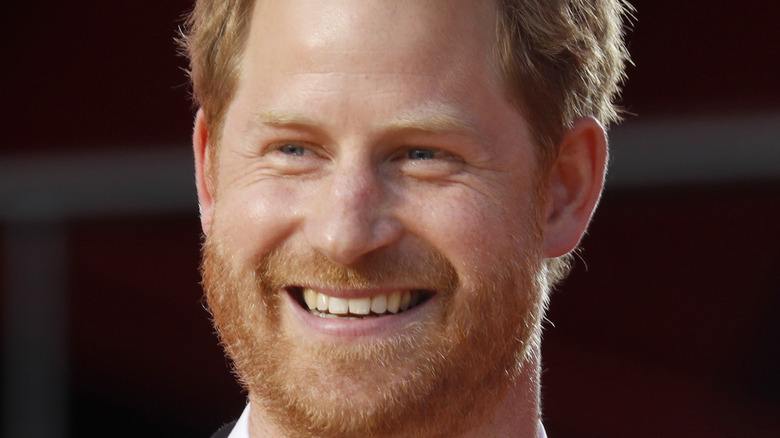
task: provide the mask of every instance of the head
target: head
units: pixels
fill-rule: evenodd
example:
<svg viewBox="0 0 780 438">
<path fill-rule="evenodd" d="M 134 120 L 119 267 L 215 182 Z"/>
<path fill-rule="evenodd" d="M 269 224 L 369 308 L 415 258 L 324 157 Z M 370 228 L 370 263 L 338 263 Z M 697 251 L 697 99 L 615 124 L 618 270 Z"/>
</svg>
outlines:
<svg viewBox="0 0 780 438">
<path fill-rule="evenodd" d="M 538 389 L 533 379 L 541 322 L 552 277 L 560 276 L 560 260 L 577 245 L 600 194 L 606 160 L 606 142 L 602 126 L 617 117 L 612 103 L 625 59 L 620 21 L 623 10 L 616 1 L 535 2 L 293 0 L 282 1 L 197 2 L 186 40 L 199 110 L 194 138 L 203 226 L 207 239 L 204 254 L 204 285 L 223 341 L 253 399 L 274 425 L 305 435 L 453 435 L 503 405 L 538 405 Z M 418 304 L 394 304 L 403 295 Z"/>
<path fill-rule="evenodd" d="M 620 111 L 615 102 L 622 82 L 625 78 L 624 68 L 628 55 L 624 41 L 624 21 L 632 9 L 626 0 L 564 0 L 556 1 L 534 0 L 497 0 L 495 66 L 503 77 L 507 98 L 526 116 L 540 159 L 540 172 L 547 172 L 557 157 L 563 133 L 579 118 L 591 115 L 605 127 L 620 120 Z M 212 153 L 216 153 L 223 126 L 225 112 L 235 93 L 255 0 L 238 0 L 231 2 L 212 0 L 199 0 L 186 21 L 186 32 L 180 40 L 183 51 L 190 60 L 190 74 L 195 102 L 202 110 L 211 135 Z M 568 254 L 546 260 L 550 284 L 554 285 L 568 274 L 570 258 Z"/>
</svg>

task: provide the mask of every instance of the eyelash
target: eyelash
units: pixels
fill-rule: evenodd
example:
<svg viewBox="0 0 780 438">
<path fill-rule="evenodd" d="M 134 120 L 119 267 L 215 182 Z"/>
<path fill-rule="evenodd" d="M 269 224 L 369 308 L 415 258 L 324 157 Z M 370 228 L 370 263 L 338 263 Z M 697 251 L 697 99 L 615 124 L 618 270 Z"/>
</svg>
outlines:
<svg viewBox="0 0 780 438">
<path fill-rule="evenodd" d="M 406 154 L 406 158 L 413 160 L 431 160 L 442 154 L 434 149 L 421 148 L 411 148 L 407 150 Z"/>
<path fill-rule="evenodd" d="M 321 153 L 316 145 L 310 143 L 304 142 L 289 141 L 285 142 L 284 141 L 271 144 L 267 150 L 267 152 L 276 153 L 286 157 L 295 158 L 309 158 L 321 156 Z"/>
<path fill-rule="evenodd" d="M 287 143 L 280 146 L 277 150 L 282 153 L 288 155 L 299 156 L 303 156 L 306 151 L 306 147 L 298 144 Z M 295 151 L 291 150 L 291 149 L 295 148 Z M 300 151 L 300 153 L 297 152 Z"/>
<path fill-rule="evenodd" d="M 461 161 L 459 157 L 436 148 L 426 147 L 407 147 L 398 152 L 394 160 L 427 161 L 442 159 L 446 160 Z M 282 154 L 291 157 L 302 157 L 312 155 L 318 155 L 314 146 L 305 143 L 283 142 L 278 144 L 272 149 Z"/>
<path fill-rule="evenodd" d="M 409 147 L 403 151 L 403 155 L 398 158 L 408 159 L 412 161 L 446 160 L 455 161 L 463 161 L 460 157 L 451 153 L 436 148 L 426 147 Z"/>
</svg>

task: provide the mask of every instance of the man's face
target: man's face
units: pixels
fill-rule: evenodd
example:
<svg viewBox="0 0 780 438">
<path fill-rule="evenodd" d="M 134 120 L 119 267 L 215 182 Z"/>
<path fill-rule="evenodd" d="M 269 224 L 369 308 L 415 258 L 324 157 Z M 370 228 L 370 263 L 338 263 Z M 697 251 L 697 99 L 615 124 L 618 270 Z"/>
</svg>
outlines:
<svg viewBox="0 0 780 438">
<path fill-rule="evenodd" d="M 495 31 L 495 9 L 490 2 L 444 1 L 288 0 L 261 2 L 254 12 L 235 99 L 229 106 L 216 162 L 213 217 L 206 218 L 205 286 L 217 326 L 256 407 L 279 425 L 309 435 L 365 435 L 393 430 L 409 435 L 447 426 L 455 429 L 502 398 L 537 338 L 542 295 L 536 279 L 539 268 L 541 231 L 536 157 L 525 119 L 507 100 L 492 59 Z"/>
</svg>

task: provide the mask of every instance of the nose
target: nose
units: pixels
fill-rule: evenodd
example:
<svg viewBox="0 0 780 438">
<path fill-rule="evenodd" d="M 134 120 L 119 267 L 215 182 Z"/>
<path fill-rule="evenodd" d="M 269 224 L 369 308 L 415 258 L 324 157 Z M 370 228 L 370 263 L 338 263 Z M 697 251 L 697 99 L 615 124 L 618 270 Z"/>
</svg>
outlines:
<svg viewBox="0 0 780 438">
<path fill-rule="evenodd" d="M 339 164 L 323 181 L 316 202 L 305 221 L 304 232 L 310 245 L 335 262 L 344 265 L 351 265 L 363 256 L 397 241 L 402 232 L 401 222 L 393 216 L 390 195 L 386 186 L 375 168 L 369 164 L 343 162 Z"/>
</svg>

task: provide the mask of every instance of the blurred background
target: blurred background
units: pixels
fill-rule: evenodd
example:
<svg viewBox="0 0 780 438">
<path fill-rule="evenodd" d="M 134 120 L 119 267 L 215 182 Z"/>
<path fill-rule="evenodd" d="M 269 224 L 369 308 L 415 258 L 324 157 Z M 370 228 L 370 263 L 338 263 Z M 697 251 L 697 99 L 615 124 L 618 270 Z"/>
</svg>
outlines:
<svg viewBox="0 0 780 438">
<path fill-rule="evenodd" d="M 198 273 L 200 236 L 189 143 L 193 115 L 181 58 L 172 42 L 182 13 L 192 7 L 189 0 L 40 2 L 0 2 L 0 83 L 2 90 L 0 145 L 0 322 L 2 326 L 2 432 L 4 437 L 153 436 L 205 437 L 242 412 L 245 395 L 233 379 L 203 307 Z M 611 133 L 612 163 L 605 193 L 572 276 L 554 293 L 544 340 L 543 405 L 546 426 L 551 437 L 780 437 L 780 98 L 777 25 L 780 3 L 754 0 L 670 2 L 635 0 L 637 22 L 628 38 L 634 61 L 623 96 L 628 119 Z"/>
</svg>

